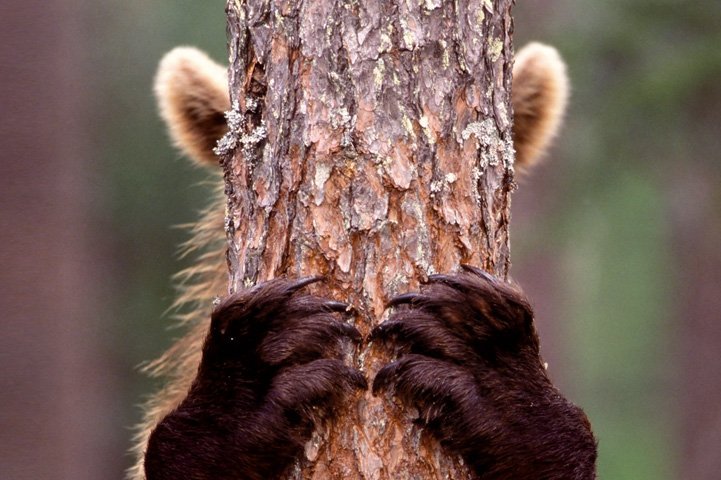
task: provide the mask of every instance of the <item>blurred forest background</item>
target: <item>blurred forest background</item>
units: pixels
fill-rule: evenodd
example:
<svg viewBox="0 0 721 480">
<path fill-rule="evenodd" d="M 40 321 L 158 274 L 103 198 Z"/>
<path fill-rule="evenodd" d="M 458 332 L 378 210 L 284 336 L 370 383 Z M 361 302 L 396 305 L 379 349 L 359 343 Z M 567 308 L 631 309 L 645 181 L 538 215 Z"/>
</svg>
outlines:
<svg viewBox="0 0 721 480">
<path fill-rule="evenodd" d="M 600 479 L 721 479 L 721 165 L 721 1 L 640 0 L 524 0 L 515 7 L 516 47 L 535 39 L 557 46 L 568 63 L 573 90 L 566 127 L 546 162 L 521 181 L 512 208 L 513 277 L 525 287 L 536 307 L 544 355 L 561 390 L 587 410 L 600 442 Z M 224 1 L 200 2 L 185 0 L 68 1 L 6 0 L 0 8 L 0 79 L 2 158 L 0 201 L 3 227 L 0 360 L 0 477 L 7 479 L 82 479 L 121 478 L 132 460 L 128 453 L 132 427 L 140 418 L 140 401 L 158 386 L 137 371 L 142 362 L 157 357 L 177 334 L 166 311 L 175 297 L 170 277 L 188 262 L 177 258 L 177 247 L 188 233 L 172 226 L 194 221 L 210 195 L 206 176 L 173 151 L 157 114 L 151 90 L 155 69 L 162 54 L 178 44 L 198 45 L 220 61 L 226 59 Z"/>
</svg>

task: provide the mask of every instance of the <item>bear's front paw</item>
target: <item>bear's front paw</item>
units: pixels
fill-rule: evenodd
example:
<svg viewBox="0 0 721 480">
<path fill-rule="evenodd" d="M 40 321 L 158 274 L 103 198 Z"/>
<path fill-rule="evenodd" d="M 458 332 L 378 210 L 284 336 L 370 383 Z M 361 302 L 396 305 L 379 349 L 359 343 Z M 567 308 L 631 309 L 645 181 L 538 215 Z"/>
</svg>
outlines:
<svg viewBox="0 0 721 480">
<path fill-rule="evenodd" d="M 393 298 L 388 305 L 397 308 L 389 319 L 372 331 L 370 339 L 392 347 L 400 358 L 379 370 L 373 384 L 373 393 L 389 389 L 405 406 L 416 408 L 419 413 L 418 421 L 448 449 L 462 456 L 476 474 L 483 479 L 588 479 L 594 477 L 595 445 L 588 421 L 582 411 L 565 400 L 549 381 L 540 358 L 538 338 L 533 325 L 533 315 L 530 305 L 518 288 L 474 267 L 463 266 L 463 273 L 430 276 L 420 293 L 409 293 Z"/>
<path fill-rule="evenodd" d="M 155 428 L 149 441 L 145 465 L 148 480 L 187 478 L 202 479 L 269 479 L 281 476 L 299 454 L 318 422 L 328 418 L 353 390 L 367 388 L 364 376 L 341 361 L 344 340 L 358 341 L 362 338 L 354 326 L 339 320 L 338 315 L 351 313 L 350 307 L 344 303 L 299 293 L 302 288 L 321 279 L 315 277 L 297 280 L 276 279 L 239 292 L 225 299 L 214 309 L 197 376 L 185 400 Z"/>
</svg>

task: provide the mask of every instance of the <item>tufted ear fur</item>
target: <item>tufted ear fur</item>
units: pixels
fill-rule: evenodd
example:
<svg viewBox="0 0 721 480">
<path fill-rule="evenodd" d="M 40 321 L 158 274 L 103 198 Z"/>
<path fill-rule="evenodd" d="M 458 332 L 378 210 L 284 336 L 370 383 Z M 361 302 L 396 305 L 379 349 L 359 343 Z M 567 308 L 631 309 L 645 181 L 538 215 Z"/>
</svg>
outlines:
<svg viewBox="0 0 721 480">
<path fill-rule="evenodd" d="M 161 116 L 165 121 L 174 144 L 192 159 L 200 164 L 212 166 L 219 164 L 213 150 L 217 142 L 227 130 L 224 112 L 230 109 L 226 69 L 209 58 L 206 54 L 195 48 L 189 47 L 178 47 L 167 53 L 161 61 L 156 75 L 154 88 Z"/>
<path fill-rule="evenodd" d="M 217 159 L 211 150 L 227 130 L 223 113 L 230 109 L 226 69 L 213 61 L 200 50 L 190 47 L 179 47 L 167 53 L 160 63 L 155 82 L 155 90 L 161 114 L 167 125 L 173 141 L 182 151 L 200 164 L 217 165 Z M 513 73 L 512 101 L 514 112 L 514 141 L 516 152 L 516 164 L 519 170 L 524 170 L 536 163 L 546 150 L 559 129 L 566 105 L 569 90 L 565 65 L 555 48 L 538 43 L 532 43 L 521 49 L 516 57 Z"/>
<path fill-rule="evenodd" d="M 569 91 L 569 84 L 566 73 L 566 66 L 555 48 L 538 43 L 530 43 L 519 51 L 516 56 L 513 70 L 512 101 L 514 112 L 514 144 L 516 151 L 516 165 L 519 170 L 524 170 L 538 162 L 559 130 L 566 107 Z"/>
</svg>

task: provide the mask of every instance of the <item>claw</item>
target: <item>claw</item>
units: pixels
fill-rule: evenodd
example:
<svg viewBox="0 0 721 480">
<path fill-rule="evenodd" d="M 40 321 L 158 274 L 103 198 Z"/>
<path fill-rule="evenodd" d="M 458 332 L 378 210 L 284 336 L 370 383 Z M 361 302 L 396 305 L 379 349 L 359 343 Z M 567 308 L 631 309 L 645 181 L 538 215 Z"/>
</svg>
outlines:
<svg viewBox="0 0 721 480">
<path fill-rule="evenodd" d="M 384 322 L 374 328 L 373 329 L 368 336 L 368 342 L 372 342 L 382 337 L 385 329 L 384 324 L 385 326 L 385 322 Z"/>
<path fill-rule="evenodd" d="M 377 326 L 372 330 L 368 336 L 367 341 L 370 343 L 378 340 L 382 340 L 385 333 L 385 328 L 382 326 L 386 323 L 384 323 Z"/>
<path fill-rule="evenodd" d="M 497 278 L 488 272 L 475 266 L 467 264 L 460 264 L 461 268 L 467 272 L 479 276 L 492 283 L 497 283 Z"/>
<path fill-rule="evenodd" d="M 311 277 L 306 277 L 299 279 L 292 283 L 288 287 L 288 292 L 293 293 L 311 284 L 319 282 L 324 280 L 326 278 L 323 276 L 309 276 Z"/>
<path fill-rule="evenodd" d="M 361 371 L 357 370 L 352 370 L 349 374 L 352 385 L 359 389 L 364 391 L 368 389 L 368 384 L 367 380 Z"/>
<path fill-rule="evenodd" d="M 407 293 L 405 294 L 399 295 L 393 298 L 388 302 L 386 304 L 386 308 L 394 307 L 403 304 L 413 303 L 417 301 L 426 299 L 427 297 L 418 293 Z"/>
<path fill-rule="evenodd" d="M 369 342 L 378 340 L 383 341 L 386 339 L 386 336 L 391 335 L 397 332 L 402 326 L 401 322 L 390 321 L 392 320 L 387 320 L 374 328 L 371 332 L 368 337 Z"/>
<path fill-rule="evenodd" d="M 474 285 L 468 279 L 458 275 L 437 274 L 429 276 L 428 281 L 430 283 L 437 284 L 441 284 L 462 293 L 468 292 L 470 290 L 474 289 Z"/>
<path fill-rule="evenodd" d="M 363 339 L 361 334 L 356 327 L 352 325 L 347 323 L 337 322 L 336 324 L 339 331 L 351 340 L 356 343 L 360 343 Z"/>
<path fill-rule="evenodd" d="M 353 306 L 346 303 L 333 300 L 328 300 L 323 303 L 323 309 L 327 311 L 342 313 L 345 313 L 349 315 L 355 315 L 357 312 Z"/>
<path fill-rule="evenodd" d="M 428 282 L 426 283 L 442 283 L 453 284 L 454 282 L 454 278 L 452 275 L 442 274 L 433 274 L 428 276 Z"/>
<path fill-rule="evenodd" d="M 397 361 L 389 364 L 382 368 L 376 375 L 373 382 L 372 389 L 372 393 L 375 397 L 382 391 L 386 390 L 388 387 L 392 378 L 396 375 L 396 371 L 398 367 L 399 363 Z"/>
</svg>

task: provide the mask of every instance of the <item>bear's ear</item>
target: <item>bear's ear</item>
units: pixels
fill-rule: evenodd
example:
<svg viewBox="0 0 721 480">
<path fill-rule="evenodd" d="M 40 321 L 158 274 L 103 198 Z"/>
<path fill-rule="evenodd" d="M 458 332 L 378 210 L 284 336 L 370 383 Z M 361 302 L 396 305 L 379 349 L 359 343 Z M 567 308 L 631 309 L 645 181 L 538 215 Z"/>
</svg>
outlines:
<svg viewBox="0 0 721 480">
<path fill-rule="evenodd" d="M 216 142 L 226 133 L 227 129 L 224 112 L 230 110 L 226 68 L 216 63 L 200 50 L 190 47 L 178 47 L 167 53 L 161 61 L 156 75 L 154 88 L 161 116 L 165 121 L 174 144 L 195 161 L 204 165 L 218 165 L 218 159 L 213 152 Z"/>
<path fill-rule="evenodd" d="M 566 73 L 566 66 L 555 48 L 537 43 L 531 43 L 520 50 L 516 56 L 513 70 L 512 99 L 514 114 L 513 132 L 516 155 L 515 166 L 522 171 L 535 164 L 542 156 L 559 130 L 566 107 L 569 91 L 569 84 Z"/>
<path fill-rule="evenodd" d="M 217 164 L 217 159 L 212 151 L 217 141 L 227 130 L 224 114 L 230 108 L 227 81 L 227 70 L 207 57 L 203 52 L 191 47 L 179 47 L 167 53 L 160 63 L 155 82 L 155 90 L 161 115 L 166 123 L 173 141 L 182 151 L 201 164 Z M 521 171 L 534 164 L 543 154 L 560 127 L 568 96 L 568 82 L 565 71 L 565 65 L 554 48 L 537 43 L 532 43 L 523 48 L 516 57 L 513 72 L 514 143 L 516 151 L 516 164 Z"/>
</svg>

